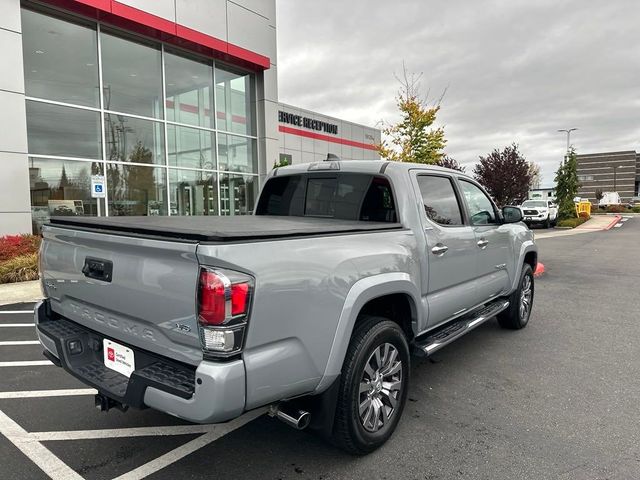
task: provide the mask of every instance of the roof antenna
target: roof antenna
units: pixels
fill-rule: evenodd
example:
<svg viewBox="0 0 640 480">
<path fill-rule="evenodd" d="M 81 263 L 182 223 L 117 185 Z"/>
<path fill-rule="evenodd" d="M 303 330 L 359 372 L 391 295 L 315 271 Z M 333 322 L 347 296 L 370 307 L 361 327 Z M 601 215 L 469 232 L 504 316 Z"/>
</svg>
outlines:
<svg viewBox="0 0 640 480">
<path fill-rule="evenodd" d="M 328 153 L 326 158 L 325 161 L 341 161 L 340 157 L 335 154 L 331 153 Z"/>
</svg>

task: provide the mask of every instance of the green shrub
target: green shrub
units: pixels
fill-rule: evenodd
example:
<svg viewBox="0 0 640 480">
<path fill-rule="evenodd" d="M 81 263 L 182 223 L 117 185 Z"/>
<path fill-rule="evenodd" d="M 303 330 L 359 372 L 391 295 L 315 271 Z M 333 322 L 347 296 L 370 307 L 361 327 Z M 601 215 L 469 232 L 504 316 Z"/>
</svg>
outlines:
<svg viewBox="0 0 640 480">
<path fill-rule="evenodd" d="M 640 205 L 639 205 L 632 207 L 632 212 L 635 213 L 640 213 Z"/>
<path fill-rule="evenodd" d="M 10 283 L 33 280 L 37 280 L 39 278 L 38 271 L 38 253 L 32 253 L 31 254 L 21 255 L 0 263 L 0 284 L 5 283 Z"/>
<path fill-rule="evenodd" d="M 575 217 L 577 218 L 573 218 L 561 220 L 557 223 L 558 228 L 559 227 L 565 227 L 574 228 L 584 223 L 588 220 L 588 218 L 582 217 Z"/>
</svg>

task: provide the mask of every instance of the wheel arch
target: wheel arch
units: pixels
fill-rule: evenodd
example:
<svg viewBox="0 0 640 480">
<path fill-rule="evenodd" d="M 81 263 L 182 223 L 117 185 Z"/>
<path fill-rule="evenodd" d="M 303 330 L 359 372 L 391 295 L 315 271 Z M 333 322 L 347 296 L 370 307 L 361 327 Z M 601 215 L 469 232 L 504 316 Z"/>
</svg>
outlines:
<svg viewBox="0 0 640 480">
<path fill-rule="evenodd" d="M 324 373 L 322 378 L 314 392 L 319 393 L 328 388 L 341 372 L 347 349 L 357 321 L 362 313 L 387 317 L 400 325 L 409 340 L 413 337 L 417 325 L 420 320 L 419 305 L 420 293 L 408 274 L 400 272 L 393 272 L 373 276 L 362 279 L 355 283 L 348 293 L 340 316 Z M 411 315 L 409 321 L 401 317 L 407 314 Z"/>
</svg>

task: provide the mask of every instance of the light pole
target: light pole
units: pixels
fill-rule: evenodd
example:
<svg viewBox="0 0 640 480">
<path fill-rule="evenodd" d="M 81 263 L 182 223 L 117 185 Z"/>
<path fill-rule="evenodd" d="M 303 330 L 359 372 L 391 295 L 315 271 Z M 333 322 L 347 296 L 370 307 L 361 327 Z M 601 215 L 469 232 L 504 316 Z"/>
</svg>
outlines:
<svg viewBox="0 0 640 480">
<path fill-rule="evenodd" d="M 621 165 L 614 165 L 610 167 L 613 169 L 613 190 L 614 192 L 617 191 L 617 184 L 616 180 L 617 180 L 616 176 L 617 168 L 621 167 L 619 166 Z"/>
<path fill-rule="evenodd" d="M 568 129 L 559 129 L 558 132 L 566 132 L 567 136 L 567 153 L 570 149 L 570 140 L 571 132 L 574 131 L 578 130 L 578 128 L 572 128 Z"/>
</svg>

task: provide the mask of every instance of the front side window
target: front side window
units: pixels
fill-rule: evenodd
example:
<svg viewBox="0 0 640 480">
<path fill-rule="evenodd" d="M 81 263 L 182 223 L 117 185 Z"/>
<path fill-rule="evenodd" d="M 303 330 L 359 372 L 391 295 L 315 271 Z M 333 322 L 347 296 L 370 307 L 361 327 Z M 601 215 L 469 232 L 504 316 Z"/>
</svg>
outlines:
<svg viewBox="0 0 640 480">
<path fill-rule="evenodd" d="M 463 222 L 460 207 L 451 179 L 447 177 L 428 175 L 418 175 L 417 181 L 423 201 L 425 212 L 428 218 L 434 222 L 441 225 L 448 226 L 462 225 Z"/>
<path fill-rule="evenodd" d="M 489 198 L 479 187 L 474 184 L 464 180 L 459 181 L 469 209 L 471 223 L 474 225 L 489 225 L 497 223 L 497 218 L 493 204 Z"/>
</svg>

